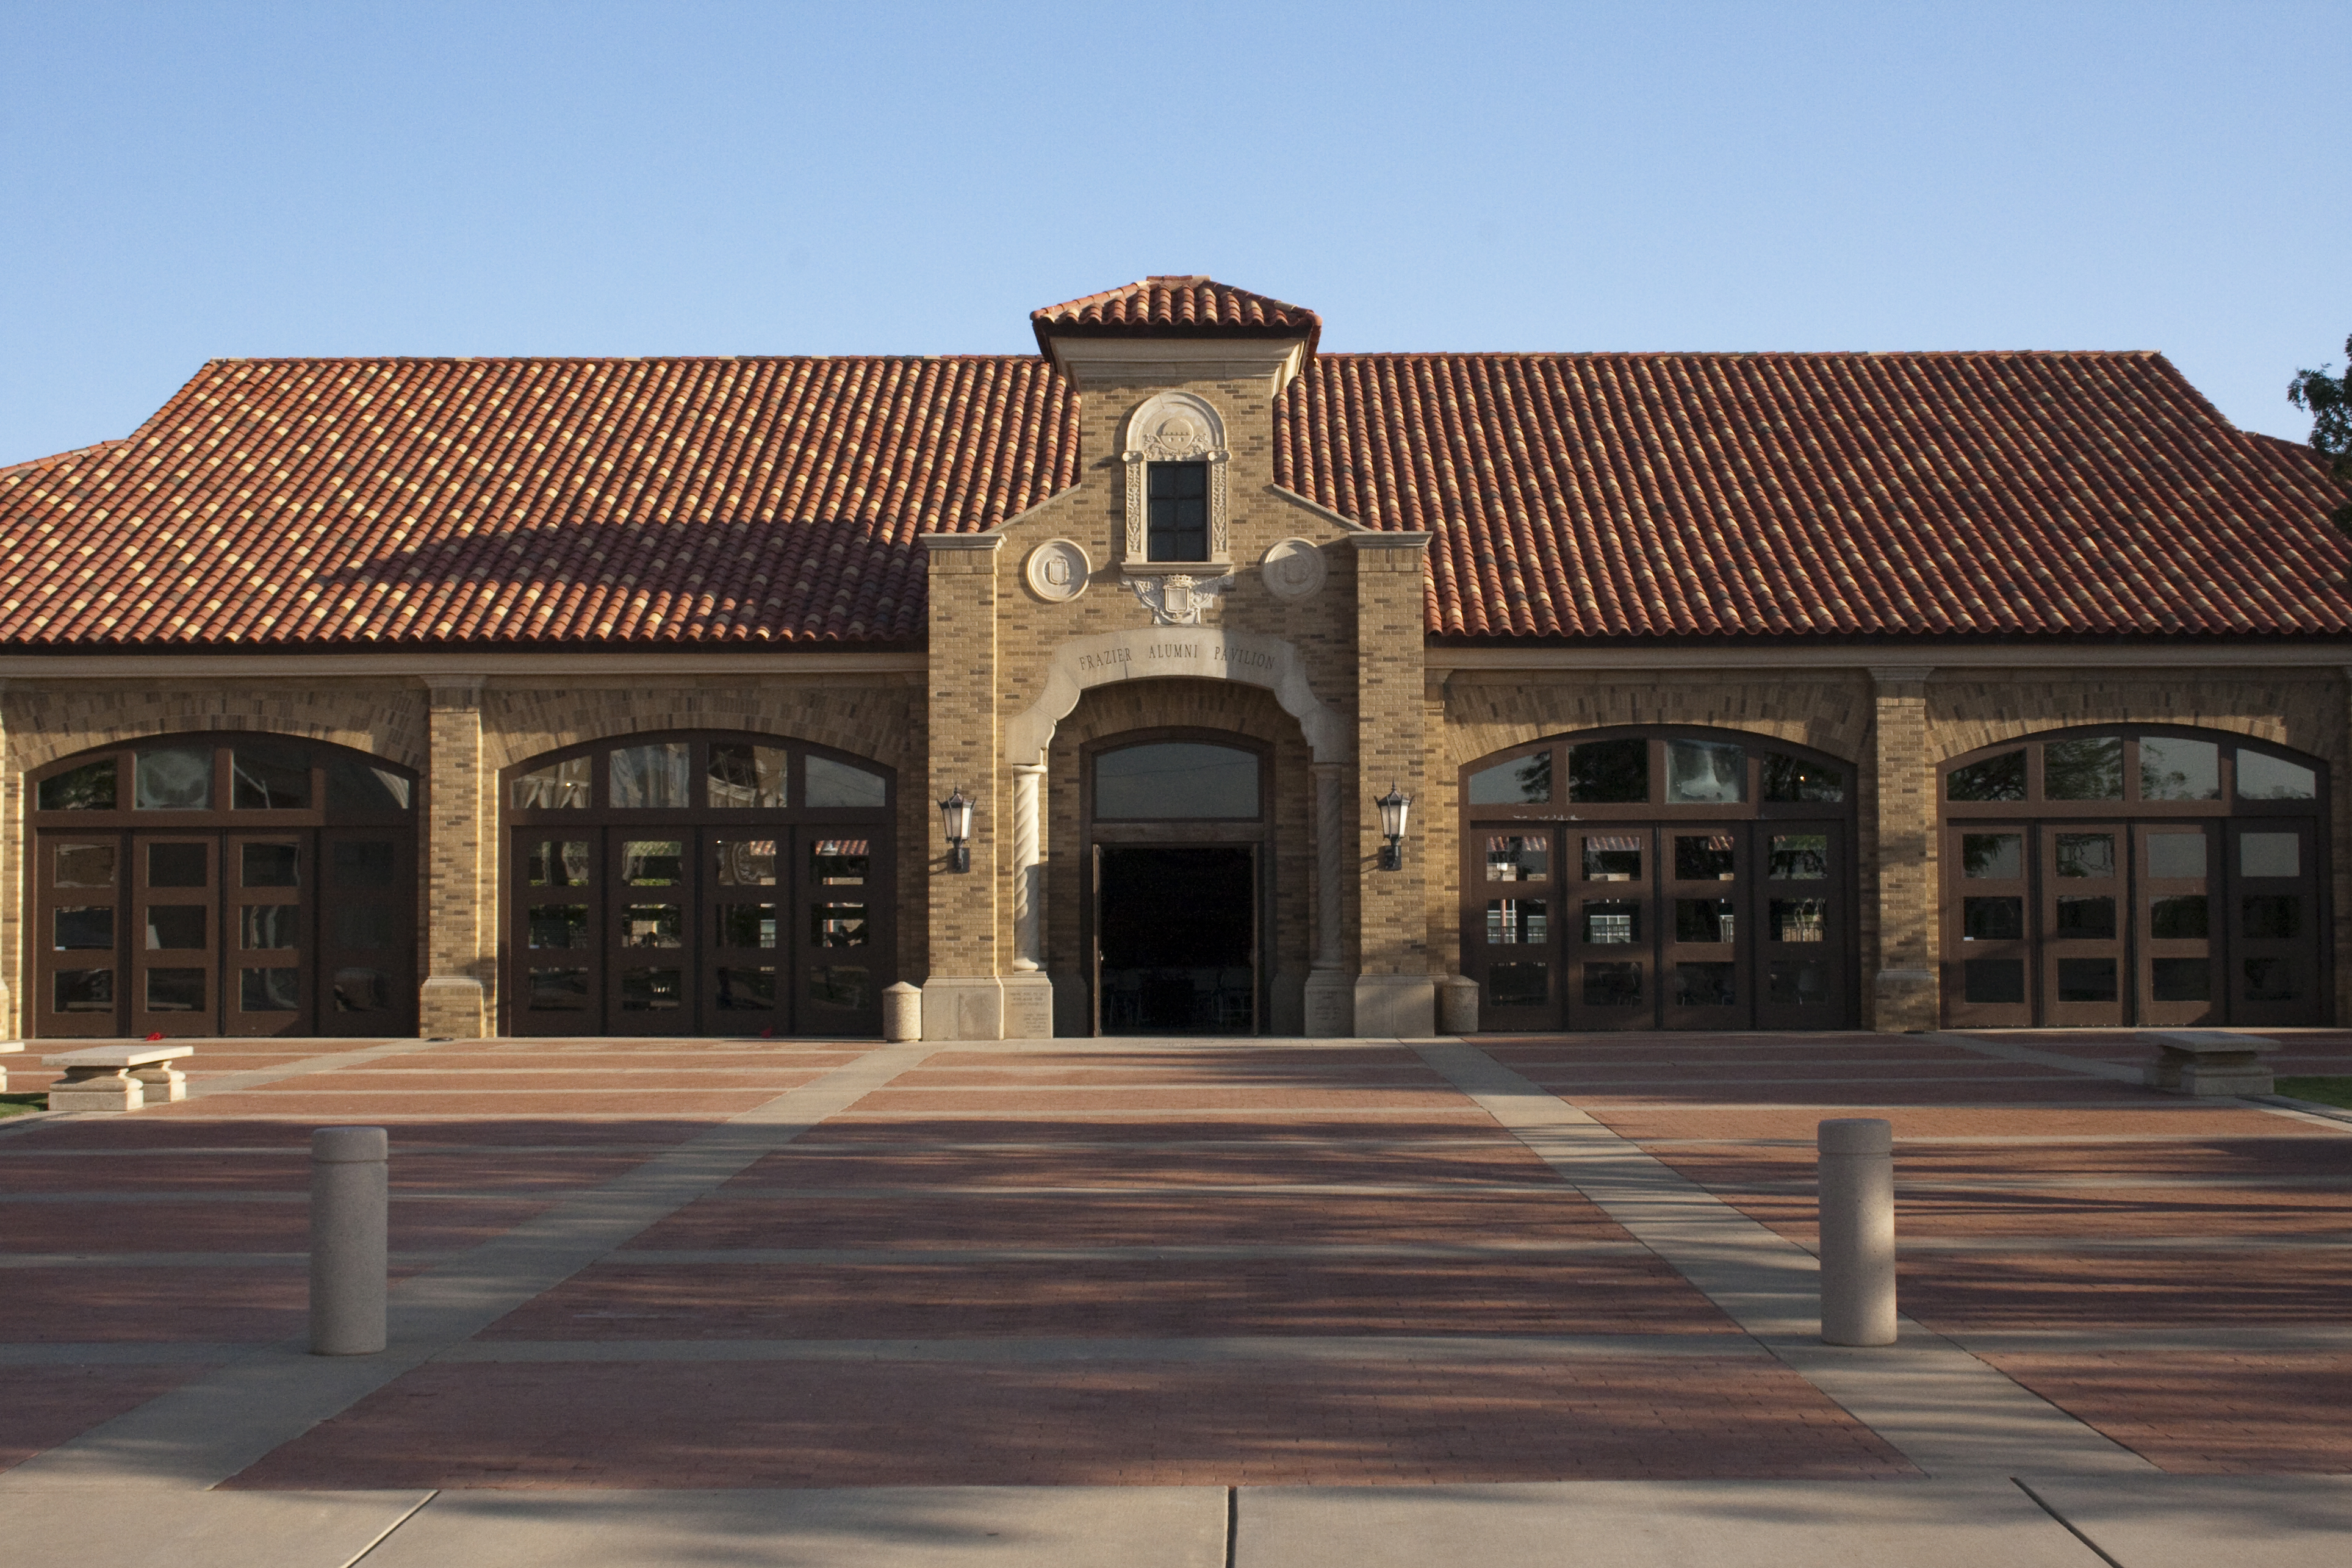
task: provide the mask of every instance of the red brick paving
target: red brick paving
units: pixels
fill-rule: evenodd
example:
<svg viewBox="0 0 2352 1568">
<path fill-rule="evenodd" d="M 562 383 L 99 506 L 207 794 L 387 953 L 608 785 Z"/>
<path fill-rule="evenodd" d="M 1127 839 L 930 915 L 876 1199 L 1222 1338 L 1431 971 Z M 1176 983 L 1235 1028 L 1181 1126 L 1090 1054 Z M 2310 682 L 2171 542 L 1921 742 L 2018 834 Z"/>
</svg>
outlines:
<svg viewBox="0 0 2352 1568">
<path fill-rule="evenodd" d="M 12 1268 L 0 1274 L 5 1304 L 0 1304 L 0 1334 L 16 1343 L 94 1343 L 268 1342 L 301 1332 L 307 1320 L 308 1269 L 300 1259 L 280 1265 L 213 1267 L 68 1265 Z M 395 1281 L 418 1270 L 397 1263 L 389 1271 Z"/>
<path fill-rule="evenodd" d="M 14 1366 L 0 1374 L 0 1471 L 12 1467 L 171 1390 L 207 1368 L 199 1363 L 164 1365 L 110 1365 Z"/>
<path fill-rule="evenodd" d="M 349 1487 L 425 1488 L 1399 1484 L 1667 1477 L 1855 1478 L 1916 1474 L 1891 1447 L 1785 1368 L 1763 1358 L 1635 1358 L 1409 1367 L 1388 1363 L 1026 1365 L 769 1363 L 426 1365 L 244 1471 L 233 1488 Z"/>
<path fill-rule="evenodd" d="M 2176 1473 L 2352 1472 L 2352 1354 L 2338 1352 L 2166 1352 L 2151 1354 L 1997 1353 L 1983 1358 L 2028 1388 L 2136 1450 L 2163 1469 Z"/>
<path fill-rule="evenodd" d="M 2342 1324 L 2346 1301 L 2352 1300 L 2352 1247 L 2324 1250 L 2194 1250 L 2075 1253 L 1916 1253 L 1899 1258 L 1898 1288 L 1903 1311 L 1940 1333 L 2003 1330 L 2122 1331 L 2196 1326 Z"/>
</svg>

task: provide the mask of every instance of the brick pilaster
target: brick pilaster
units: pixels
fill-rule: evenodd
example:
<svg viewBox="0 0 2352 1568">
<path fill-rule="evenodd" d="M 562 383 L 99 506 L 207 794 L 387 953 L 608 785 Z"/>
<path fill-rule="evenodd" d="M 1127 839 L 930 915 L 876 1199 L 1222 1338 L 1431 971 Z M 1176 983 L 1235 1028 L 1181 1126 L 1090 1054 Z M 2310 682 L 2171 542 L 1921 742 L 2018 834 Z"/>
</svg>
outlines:
<svg viewBox="0 0 2352 1568">
<path fill-rule="evenodd" d="M 1429 535 L 1422 532 L 1372 532 L 1349 535 L 1356 557 L 1357 753 L 1351 809 L 1360 891 L 1355 1033 L 1361 1036 L 1410 1037 L 1434 1033 L 1434 991 L 1427 930 L 1426 889 L 1429 837 L 1422 815 L 1427 810 L 1423 634 L 1423 563 Z M 1413 801 L 1400 870 L 1379 869 L 1383 841 L 1375 801 L 1393 786 Z"/>
<path fill-rule="evenodd" d="M 496 919 L 493 779 L 487 775 L 483 755 L 480 678 L 427 678 L 430 698 L 425 860 L 426 886 L 425 977 L 420 992 L 419 1033 L 425 1037 L 477 1038 L 487 1035 L 495 1016 Z"/>
<path fill-rule="evenodd" d="M 951 871 L 935 816 L 930 825 L 928 972 L 923 987 L 925 1039 L 996 1039 L 1004 1036 L 1004 1003 L 998 952 L 1000 844 L 1013 830 L 998 727 L 997 571 L 1002 535 L 932 534 L 922 537 L 928 552 L 929 741 L 928 783 L 932 801 L 947 799 L 958 787 L 974 803 L 969 873 Z"/>
<path fill-rule="evenodd" d="M 1874 700 L 1878 967 L 1872 990 L 1873 1026 L 1882 1030 L 1932 1029 L 1940 1023 L 1936 921 L 1937 893 L 1936 855 L 1937 798 L 1927 748 L 1926 667 L 1872 667 Z"/>
</svg>

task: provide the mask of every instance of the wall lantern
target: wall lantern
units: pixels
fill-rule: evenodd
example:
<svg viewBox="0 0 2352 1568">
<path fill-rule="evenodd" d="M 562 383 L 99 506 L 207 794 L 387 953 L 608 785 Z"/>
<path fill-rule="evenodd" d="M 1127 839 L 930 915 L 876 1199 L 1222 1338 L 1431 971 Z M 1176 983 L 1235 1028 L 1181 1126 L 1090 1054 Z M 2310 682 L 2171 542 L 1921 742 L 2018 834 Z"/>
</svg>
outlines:
<svg viewBox="0 0 2352 1568">
<path fill-rule="evenodd" d="M 942 821 L 943 833 L 949 847 L 949 869 L 955 872 L 969 872 L 971 866 L 969 845 L 974 802 L 963 795 L 959 784 L 949 798 L 938 803 Z"/>
<path fill-rule="evenodd" d="M 1379 811 L 1382 833 L 1387 840 L 1380 859 L 1380 869 L 1395 870 L 1402 868 L 1402 840 L 1404 836 L 1411 805 L 1411 797 L 1401 794 L 1393 783 L 1390 791 L 1374 802 Z"/>
</svg>

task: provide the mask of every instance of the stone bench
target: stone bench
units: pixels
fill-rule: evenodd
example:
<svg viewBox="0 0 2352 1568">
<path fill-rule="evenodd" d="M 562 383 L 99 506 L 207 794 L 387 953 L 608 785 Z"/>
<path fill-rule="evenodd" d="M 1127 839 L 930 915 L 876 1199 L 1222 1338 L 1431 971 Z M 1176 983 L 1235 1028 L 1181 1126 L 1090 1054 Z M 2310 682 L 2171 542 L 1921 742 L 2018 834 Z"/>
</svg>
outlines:
<svg viewBox="0 0 2352 1568">
<path fill-rule="evenodd" d="M 0 1041 L 0 1055 L 23 1052 L 24 1047 L 20 1041 Z M 8 1093 L 8 1082 L 5 1065 L 0 1063 L 0 1093 Z"/>
<path fill-rule="evenodd" d="M 2278 1048 L 2278 1042 L 2265 1037 L 2219 1031 L 2144 1031 L 2143 1037 L 2159 1047 L 2158 1061 L 2147 1071 L 2149 1086 L 2173 1092 L 2199 1096 L 2267 1095 L 2274 1092 L 2273 1074 L 2261 1057 Z"/>
<path fill-rule="evenodd" d="M 44 1058 L 47 1065 L 65 1068 L 66 1076 L 48 1086 L 47 1100 L 50 1110 L 131 1111 L 139 1110 L 148 1103 L 179 1101 L 185 1098 L 185 1076 L 167 1064 L 194 1055 L 194 1047 L 186 1045 L 144 1044 L 132 1046 L 91 1047 Z"/>
</svg>

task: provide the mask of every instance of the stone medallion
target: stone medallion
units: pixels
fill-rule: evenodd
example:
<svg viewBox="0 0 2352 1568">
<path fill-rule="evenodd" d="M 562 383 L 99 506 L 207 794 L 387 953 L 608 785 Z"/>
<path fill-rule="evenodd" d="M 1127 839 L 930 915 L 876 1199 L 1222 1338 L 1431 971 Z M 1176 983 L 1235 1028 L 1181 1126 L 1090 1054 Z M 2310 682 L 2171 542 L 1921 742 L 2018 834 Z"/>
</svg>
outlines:
<svg viewBox="0 0 2352 1568">
<path fill-rule="evenodd" d="M 1044 542 L 1030 552 L 1024 563 L 1024 578 L 1030 590 L 1040 598 L 1055 604 L 1076 600 L 1086 589 L 1091 574 L 1091 563 L 1082 546 L 1067 538 Z"/>
<path fill-rule="evenodd" d="M 1313 542 L 1297 537 L 1276 542 L 1265 552 L 1261 561 L 1261 574 L 1268 589 L 1278 597 L 1288 599 L 1303 598 L 1318 592 L 1325 584 L 1328 569 L 1322 554 Z"/>
</svg>

